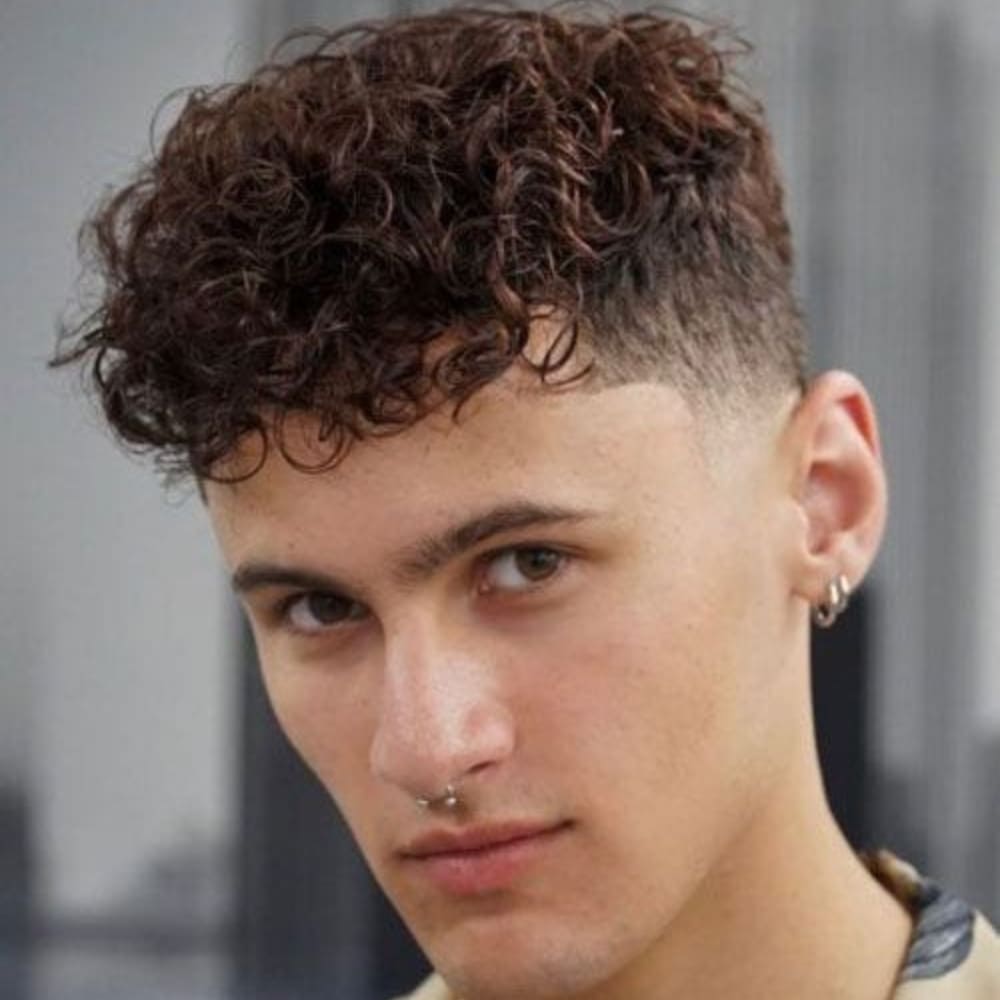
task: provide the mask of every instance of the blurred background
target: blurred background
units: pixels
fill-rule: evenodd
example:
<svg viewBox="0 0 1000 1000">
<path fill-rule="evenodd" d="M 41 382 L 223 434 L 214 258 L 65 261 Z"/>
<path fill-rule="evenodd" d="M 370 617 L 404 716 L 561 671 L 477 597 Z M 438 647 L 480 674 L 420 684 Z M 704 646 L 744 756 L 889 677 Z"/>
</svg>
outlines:
<svg viewBox="0 0 1000 1000">
<path fill-rule="evenodd" d="M 0 575 L 0 995 L 8 1000 L 306 1000 L 377 1000 L 416 981 L 422 962 L 364 872 L 337 817 L 276 732 L 256 678 L 251 649 L 215 556 L 197 498 L 163 491 L 149 469 L 120 456 L 81 399 L 74 380 L 45 371 L 57 317 L 71 297 L 78 271 L 73 234 L 87 207 L 147 149 L 150 119 L 164 95 L 178 87 L 240 76 L 289 28 L 422 8 L 412 0 L 258 0 L 0 0 L 0 400 L 2 558 Z M 992 0 L 720 0 L 687 8 L 733 20 L 757 45 L 747 73 L 766 100 L 785 166 L 798 249 L 800 290 L 811 321 L 815 367 L 844 366 L 861 374 L 879 403 L 893 495 L 889 534 L 876 571 L 848 620 L 817 648 L 816 686 L 828 785 L 838 813 L 856 844 L 886 844 L 1000 919 L 1000 314 L 1000 7 Z"/>
</svg>

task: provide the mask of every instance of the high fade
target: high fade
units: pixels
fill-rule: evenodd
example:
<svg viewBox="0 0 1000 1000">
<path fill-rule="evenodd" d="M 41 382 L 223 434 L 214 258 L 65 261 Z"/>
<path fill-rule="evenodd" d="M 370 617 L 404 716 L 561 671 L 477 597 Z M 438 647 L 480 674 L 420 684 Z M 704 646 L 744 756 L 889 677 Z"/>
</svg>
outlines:
<svg viewBox="0 0 1000 1000">
<path fill-rule="evenodd" d="M 722 30 L 674 13 L 620 14 L 602 6 L 576 4 L 539 11 L 467 7 L 355 25 L 298 39 L 243 82 L 191 91 L 165 138 L 127 184 L 102 201 L 81 232 L 82 246 L 101 290 L 96 305 L 63 327 L 54 365 L 82 362 L 113 429 L 128 446 L 151 451 L 167 474 L 213 479 L 247 433 L 282 444 L 281 427 L 289 413 L 314 414 L 329 452 L 320 467 L 334 464 L 355 439 L 403 430 L 443 403 L 456 407 L 521 361 L 544 382 L 666 379 L 689 396 L 759 395 L 762 387 L 802 385 L 805 370 L 803 325 L 792 289 L 793 253 L 772 143 L 760 106 L 739 86 L 730 64 L 748 46 Z M 532 329 L 546 318 L 559 330 L 541 353 L 528 351 Z"/>
</svg>

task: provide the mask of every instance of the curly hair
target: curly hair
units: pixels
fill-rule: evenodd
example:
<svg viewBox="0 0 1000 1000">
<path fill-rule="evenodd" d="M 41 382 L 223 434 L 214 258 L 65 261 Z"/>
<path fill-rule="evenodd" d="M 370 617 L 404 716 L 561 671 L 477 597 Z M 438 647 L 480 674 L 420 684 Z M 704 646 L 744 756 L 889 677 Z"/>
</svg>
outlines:
<svg viewBox="0 0 1000 1000">
<path fill-rule="evenodd" d="M 53 365 L 82 361 L 110 423 L 124 443 L 154 453 L 164 470 L 208 479 L 248 432 L 278 441 L 285 416 L 304 411 L 316 415 L 333 464 L 357 438 L 403 430 L 446 401 L 459 406 L 520 359 L 544 381 L 557 379 L 583 344 L 590 364 L 581 377 L 606 383 L 653 376 L 692 392 L 802 382 L 804 363 L 803 326 L 792 291 L 792 248 L 772 146 L 761 109 L 735 82 L 730 64 L 748 46 L 721 31 L 673 14 L 619 14 L 589 5 L 534 11 L 462 7 L 311 34 L 309 50 L 292 59 L 286 46 L 244 82 L 191 91 L 163 141 L 127 184 L 101 203 L 80 233 L 101 290 L 97 306 L 64 327 Z M 543 316 L 558 318 L 560 332 L 544 353 L 526 360 L 532 325 Z"/>
</svg>

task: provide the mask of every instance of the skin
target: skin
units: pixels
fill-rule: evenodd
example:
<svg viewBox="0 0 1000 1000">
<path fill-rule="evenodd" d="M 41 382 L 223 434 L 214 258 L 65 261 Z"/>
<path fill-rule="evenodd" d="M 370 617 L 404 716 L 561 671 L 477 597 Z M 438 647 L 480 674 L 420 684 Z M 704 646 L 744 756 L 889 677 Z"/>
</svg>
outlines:
<svg viewBox="0 0 1000 1000">
<path fill-rule="evenodd" d="M 633 384 L 595 391 L 542 389 L 516 370 L 477 395 L 457 423 L 440 413 L 395 437 L 361 442 L 333 471 L 304 475 L 272 449 L 259 473 L 239 485 L 207 484 L 209 515 L 250 617 L 270 698 L 283 729 L 341 808 L 373 872 L 448 985 L 467 1000 L 765 997 L 888 997 L 910 933 L 909 917 L 864 871 L 837 830 L 823 799 L 811 725 L 808 676 L 809 609 L 839 572 L 857 586 L 876 551 L 884 523 L 885 487 L 872 408 L 859 382 L 839 372 L 730 417 L 698 415 L 666 384 Z M 422 832 L 513 820 L 540 823 L 559 831 L 522 875 L 497 892 L 456 897 L 412 870 L 399 851 Z M 442 546 L 452 528 L 500 508 L 490 537 Z M 446 817 L 415 805 L 450 782 L 458 783 L 464 806 Z M 288 428 L 297 457 L 317 456 L 314 422 L 303 416 Z M 527 504 L 573 516 L 514 526 Z M 249 442 L 232 467 L 255 457 Z"/>
</svg>

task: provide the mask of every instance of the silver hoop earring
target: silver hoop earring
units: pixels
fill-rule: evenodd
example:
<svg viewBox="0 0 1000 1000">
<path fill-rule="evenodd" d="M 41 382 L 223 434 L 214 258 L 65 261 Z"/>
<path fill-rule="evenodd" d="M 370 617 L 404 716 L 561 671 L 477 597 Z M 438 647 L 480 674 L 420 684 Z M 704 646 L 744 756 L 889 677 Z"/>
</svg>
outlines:
<svg viewBox="0 0 1000 1000">
<path fill-rule="evenodd" d="M 461 799 L 454 785 L 449 783 L 440 795 L 433 797 L 416 796 L 415 803 L 424 810 L 441 809 L 447 811 L 454 811 L 461 805 Z"/>
<path fill-rule="evenodd" d="M 851 592 L 849 582 L 845 575 L 839 574 L 827 584 L 826 598 L 812 607 L 812 620 L 818 627 L 825 628 L 831 627 L 848 606 Z"/>
</svg>

